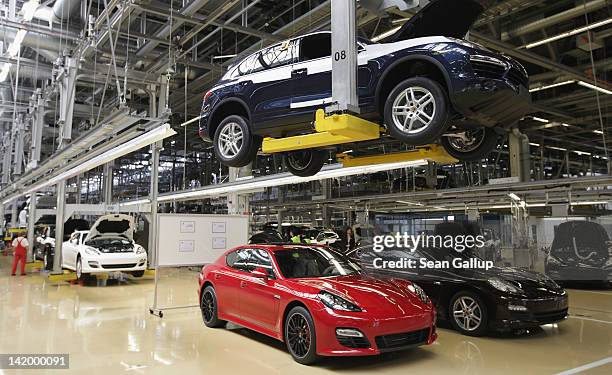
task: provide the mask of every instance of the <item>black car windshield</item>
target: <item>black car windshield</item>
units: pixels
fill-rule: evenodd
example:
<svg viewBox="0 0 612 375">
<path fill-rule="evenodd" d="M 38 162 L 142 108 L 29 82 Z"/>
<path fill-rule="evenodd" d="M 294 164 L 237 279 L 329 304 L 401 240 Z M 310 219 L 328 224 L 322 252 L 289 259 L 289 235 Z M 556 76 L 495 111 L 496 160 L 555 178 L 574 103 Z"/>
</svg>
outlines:
<svg viewBox="0 0 612 375">
<path fill-rule="evenodd" d="M 332 250 L 325 248 L 296 247 L 294 248 L 274 252 L 274 255 L 281 272 L 285 278 L 314 278 L 357 274 L 361 272 L 361 268 L 348 258 L 341 254 Z"/>
</svg>

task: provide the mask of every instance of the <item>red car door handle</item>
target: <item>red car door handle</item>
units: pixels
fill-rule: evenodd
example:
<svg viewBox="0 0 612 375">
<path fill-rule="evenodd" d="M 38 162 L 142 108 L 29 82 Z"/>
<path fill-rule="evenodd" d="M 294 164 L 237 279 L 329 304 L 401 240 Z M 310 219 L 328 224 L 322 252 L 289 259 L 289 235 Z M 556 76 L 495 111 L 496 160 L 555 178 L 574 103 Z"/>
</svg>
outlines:
<svg viewBox="0 0 612 375">
<path fill-rule="evenodd" d="M 247 282 L 241 281 L 240 286 L 243 288 L 247 286 L 248 285 Z"/>
<path fill-rule="evenodd" d="M 215 274 L 214 277 L 215 279 L 219 279 L 221 276 L 219 274 Z"/>
</svg>

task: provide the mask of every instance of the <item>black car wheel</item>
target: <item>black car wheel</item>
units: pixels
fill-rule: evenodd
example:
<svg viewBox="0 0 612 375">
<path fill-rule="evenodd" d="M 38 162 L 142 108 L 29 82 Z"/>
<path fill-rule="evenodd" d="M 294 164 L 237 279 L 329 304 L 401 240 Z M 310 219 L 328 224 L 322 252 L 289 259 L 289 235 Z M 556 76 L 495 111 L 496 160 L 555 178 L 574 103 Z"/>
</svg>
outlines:
<svg viewBox="0 0 612 375">
<path fill-rule="evenodd" d="M 309 177 L 317 174 L 322 168 L 326 160 L 327 153 L 321 150 L 310 149 L 308 150 L 304 150 L 292 152 L 284 154 L 283 160 L 288 171 L 294 175 L 302 177 Z"/>
<path fill-rule="evenodd" d="M 409 145 L 423 145 L 437 141 L 447 128 L 449 115 L 447 95 L 442 87 L 436 82 L 423 76 L 405 80 L 396 86 L 391 92 L 386 101 L 384 112 L 384 120 L 389 133 L 395 138 Z"/>
<path fill-rule="evenodd" d="M 215 291 L 212 286 L 207 286 L 203 291 L 201 296 L 201 300 L 200 307 L 202 315 L 203 320 L 206 326 L 210 328 L 218 328 L 223 327 L 226 323 L 225 321 L 218 319 L 217 311 L 217 301 Z"/>
<path fill-rule="evenodd" d="M 299 305 L 290 310 L 285 321 L 285 342 L 289 351 L 296 362 L 306 365 L 314 363 L 319 359 L 316 353 L 316 335 L 314 323 L 309 311 Z"/>
<path fill-rule="evenodd" d="M 83 273 L 82 270 L 82 261 L 80 255 L 77 256 L 76 267 L 76 272 L 77 280 L 85 280 L 89 275 L 90 274 Z"/>
<path fill-rule="evenodd" d="M 248 124 L 243 117 L 233 115 L 226 118 L 220 123 L 215 132 L 213 143 L 215 155 L 224 165 L 232 167 L 244 167 L 254 160 L 261 145 L 261 138 L 252 135 Z"/>
<path fill-rule="evenodd" d="M 472 336 L 481 336 L 485 334 L 488 326 L 488 318 L 486 306 L 481 298 L 475 293 L 468 291 L 460 291 L 451 298 L 449 306 L 449 319 L 454 329 L 465 335 Z"/>
<path fill-rule="evenodd" d="M 44 265 L 44 269 L 47 270 L 52 270 L 53 266 L 53 253 L 52 255 L 51 250 L 48 246 L 44 251 L 43 259 Z"/>
<path fill-rule="evenodd" d="M 463 132 L 442 137 L 441 142 L 447 153 L 458 160 L 470 162 L 474 161 L 478 161 L 488 156 L 496 147 L 500 136 L 491 128 L 479 128 L 467 130 Z"/>
</svg>

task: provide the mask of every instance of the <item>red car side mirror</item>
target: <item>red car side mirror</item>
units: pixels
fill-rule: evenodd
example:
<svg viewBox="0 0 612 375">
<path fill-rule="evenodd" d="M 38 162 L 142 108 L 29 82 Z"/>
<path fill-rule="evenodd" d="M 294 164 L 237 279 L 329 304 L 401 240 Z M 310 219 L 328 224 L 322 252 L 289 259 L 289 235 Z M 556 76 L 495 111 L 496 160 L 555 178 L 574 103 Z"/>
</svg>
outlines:
<svg viewBox="0 0 612 375">
<path fill-rule="evenodd" d="M 251 271 L 251 275 L 258 278 L 263 279 L 263 281 L 267 281 L 268 279 L 268 273 L 266 269 L 262 267 L 258 267 Z"/>
</svg>

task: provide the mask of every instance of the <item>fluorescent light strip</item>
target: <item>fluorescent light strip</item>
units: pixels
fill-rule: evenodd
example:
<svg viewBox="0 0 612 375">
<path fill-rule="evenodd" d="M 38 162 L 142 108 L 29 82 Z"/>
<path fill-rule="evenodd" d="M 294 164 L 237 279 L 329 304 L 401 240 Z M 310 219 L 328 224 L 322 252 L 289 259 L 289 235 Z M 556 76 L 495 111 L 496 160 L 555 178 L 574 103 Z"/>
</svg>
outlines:
<svg viewBox="0 0 612 375">
<path fill-rule="evenodd" d="M 39 6 L 40 5 L 39 0 L 31 0 L 23 4 L 21 11 L 23 15 L 23 19 L 28 22 L 32 20 Z"/>
<path fill-rule="evenodd" d="M 509 193 L 508 196 L 515 201 L 519 202 L 520 201 L 522 200 L 519 196 L 514 193 Z"/>
<path fill-rule="evenodd" d="M 599 135 L 603 135 L 604 134 L 603 131 L 599 130 L 595 130 L 592 132 Z"/>
<path fill-rule="evenodd" d="M 544 39 L 536 42 L 530 43 L 524 46 L 524 48 L 528 49 L 536 47 L 545 44 L 571 36 L 579 34 L 612 23 L 612 18 L 608 18 L 608 19 L 589 25 L 582 27 L 566 32 Z"/>
<path fill-rule="evenodd" d="M 529 90 L 531 92 L 535 92 L 549 89 L 566 85 L 576 83 L 576 80 L 569 80 L 567 81 L 550 84 L 549 85 L 537 86 Z"/>
<path fill-rule="evenodd" d="M 402 26 L 398 26 L 386 32 L 380 34 L 371 38 L 372 43 L 373 42 L 377 42 L 390 36 L 394 34 L 401 29 Z"/>
<path fill-rule="evenodd" d="M 339 164 L 328 166 L 316 175 L 309 177 L 299 177 L 285 173 L 273 179 L 269 176 L 256 178 L 248 183 L 238 183 L 222 184 L 217 186 L 213 186 L 202 189 L 160 196 L 157 201 L 162 202 L 180 200 L 190 200 L 208 197 L 225 196 L 231 193 L 244 193 L 268 187 L 274 187 L 320 180 L 358 175 L 425 165 L 427 164 L 427 160 L 421 159 L 422 160 L 384 164 L 344 168 Z"/>
<path fill-rule="evenodd" d="M 120 203 L 119 206 L 122 207 L 135 205 L 146 204 L 150 203 L 150 199 L 140 199 L 138 200 L 128 201 Z"/>
<path fill-rule="evenodd" d="M 25 191 L 19 195 L 28 194 L 40 190 L 46 187 L 54 185 L 61 181 L 65 180 L 104 164 L 168 137 L 177 134 L 167 123 L 161 126 L 129 141 L 120 146 L 105 152 L 87 161 L 58 175 L 36 185 Z"/>
<path fill-rule="evenodd" d="M 588 88 L 598 91 L 607 95 L 611 95 L 612 93 L 612 91 L 601 87 L 599 86 L 594 85 L 587 82 L 582 81 L 578 81 L 577 83 L 582 86 Z"/>
<path fill-rule="evenodd" d="M 13 58 L 17 56 L 18 55 L 21 48 L 21 45 L 28 31 L 24 29 L 20 29 L 16 34 L 15 38 L 7 50 L 7 53 Z"/>
<path fill-rule="evenodd" d="M 531 119 L 538 122 L 545 123 L 549 123 L 550 121 L 550 120 L 534 116 L 532 116 Z"/>
<path fill-rule="evenodd" d="M 0 72 L 0 82 L 4 82 L 8 77 L 12 64 L 7 62 L 5 63 L 4 63 L 1 71 Z"/>
</svg>

